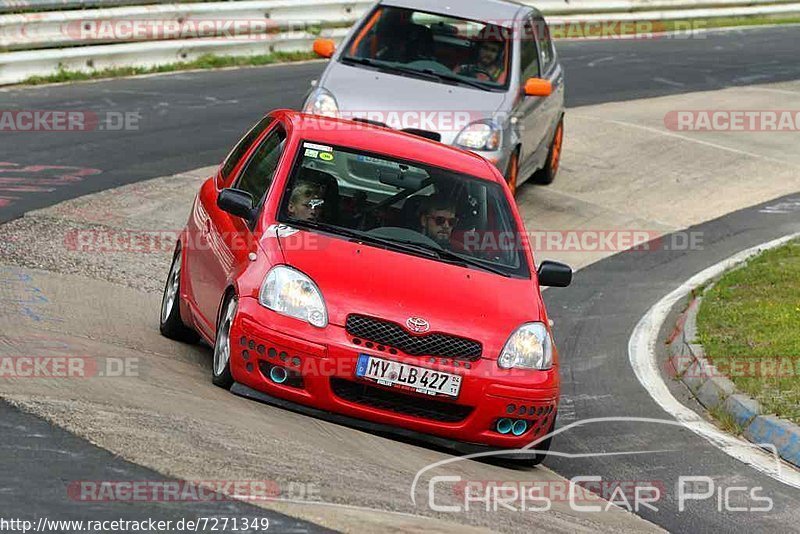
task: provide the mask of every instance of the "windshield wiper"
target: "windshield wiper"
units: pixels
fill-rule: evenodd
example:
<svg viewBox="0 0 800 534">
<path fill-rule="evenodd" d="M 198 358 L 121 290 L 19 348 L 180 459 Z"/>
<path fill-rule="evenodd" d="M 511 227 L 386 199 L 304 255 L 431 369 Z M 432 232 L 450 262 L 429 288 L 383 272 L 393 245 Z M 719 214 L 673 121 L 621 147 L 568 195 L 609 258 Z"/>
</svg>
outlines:
<svg viewBox="0 0 800 534">
<path fill-rule="evenodd" d="M 509 273 L 501 269 L 472 258 L 466 257 L 448 250 L 433 245 L 405 240 L 395 240 L 382 238 L 342 227 L 328 225 L 311 221 L 293 221 L 289 224 L 303 228 L 317 230 L 349 238 L 354 241 L 384 246 L 391 249 L 407 252 L 432 258 L 437 258 L 448 263 L 473 267 L 506 277 L 510 277 Z"/>
<path fill-rule="evenodd" d="M 416 243 L 412 242 L 396 241 L 373 236 L 365 233 L 337 226 L 332 226 L 312 221 L 291 221 L 289 224 L 302 228 L 317 230 L 349 238 L 355 241 L 380 245 L 390 248 L 421 254 L 433 258 L 438 257 L 435 250 L 420 246 Z"/>
<path fill-rule="evenodd" d="M 361 64 L 372 67 L 387 72 L 401 73 L 436 81 L 449 81 L 459 83 L 484 90 L 488 88 L 479 82 L 464 79 L 456 75 L 441 73 L 429 68 L 423 69 L 417 69 L 400 65 L 393 64 L 369 58 L 349 56 L 343 56 L 342 61 Z"/>
<path fill-rule="evenodd" d="M 485 270 L 506 277 L 512 276 L 502 269 L 489 265 L 479 260 L 465 256 L 437 246 L 405 240 L 393 241 L 408 246 L 409 246 L 436 254 L 439 258 L 449 262 L 459 264 L 463 266 L 469 266 Z"/>
<path fill-rule="evenodd" d="M 488 90 L 487 86 L 480 82 L 463 78 L 455 74 L 444 73 L 428 68 L 420 71 L 436 77 L 443 81 L 449 81 L 465 85 L 483 90 Z"/>
</svg>

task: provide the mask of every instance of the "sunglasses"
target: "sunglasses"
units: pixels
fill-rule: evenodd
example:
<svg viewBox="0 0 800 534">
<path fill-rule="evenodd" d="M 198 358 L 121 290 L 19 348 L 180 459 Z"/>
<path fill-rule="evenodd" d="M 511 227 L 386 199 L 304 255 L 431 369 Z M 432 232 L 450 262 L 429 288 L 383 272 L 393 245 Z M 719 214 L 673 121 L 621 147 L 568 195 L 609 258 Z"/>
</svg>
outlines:
<svg viewBox="0 0 800 534">
<path fill-rule="evenodd" d="M 429 217 L 434 220 L 435 224 L 438 226 L 444 226 L 447 222 L 450 227 L 454 227 L 458 223 L 458 218 L 454 217 L 434 216 L 436 217 Z"/>
<path fill-rule="evenodd" d="M 325 201 L 322 199 L 316 198 L 312 198 L 312 199 L 305 203 L 303 205 L 308 208 L 312 210 L 313 210 L 324 205 Z"/>
</svg>

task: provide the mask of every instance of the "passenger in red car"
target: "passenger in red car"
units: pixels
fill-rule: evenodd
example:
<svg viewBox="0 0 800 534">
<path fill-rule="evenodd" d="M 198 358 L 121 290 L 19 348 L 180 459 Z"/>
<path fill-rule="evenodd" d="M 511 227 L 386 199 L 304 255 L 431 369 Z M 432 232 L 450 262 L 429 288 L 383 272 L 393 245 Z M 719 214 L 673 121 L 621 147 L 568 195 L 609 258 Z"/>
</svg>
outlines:
<svg viewBox="0 0 800 534">
<path fill-rule="evenodd" d="M 323 214 L 325 201 L 323 188 L 315 183 L 301 180 L 297 182 L 292 191 L 287 208 L 288 213 L 291 218 L 302 221 L 309 221 L 316 222 L 320 220 Z"/>
</svg>

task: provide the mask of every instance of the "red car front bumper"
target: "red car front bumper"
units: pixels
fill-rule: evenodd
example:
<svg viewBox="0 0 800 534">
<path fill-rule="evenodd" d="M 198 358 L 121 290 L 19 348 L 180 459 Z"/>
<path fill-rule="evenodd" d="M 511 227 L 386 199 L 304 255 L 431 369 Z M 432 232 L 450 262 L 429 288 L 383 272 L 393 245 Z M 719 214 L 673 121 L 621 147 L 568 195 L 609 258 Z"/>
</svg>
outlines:
<svg viewBox="0 0 800 534">
<path fill-rule="evenodd" d="M 406 355 L 391 348 L 362 342 L 358 346 L 342 326 L 332 325 L 320 330 L 294 319 L 284 317 L 262 307 L 255 298 L 241 298 L 231 332 L 231 372 L 236 382 L 270 397 L 346 417 L 442 438 L 448 441 L 481 445 L 501 449 L 521 448 L 549 432 L 556 417 L 559 395 L 558 369 L 541 372 L 510 372 L 499 369 L 495 360 L 485 359 L 469 362 Z M 459 398 L 434 397 L 384 386 L 354 376 L 360 353 L 463 376 Z M 527 430 L 518 437 L 512 433 L 502 434 L 497 431 L 497 421 L 504 418 L 526 421 Z M 281 385 L 269 377 L 273 366 L 288 370 L 288 378 Z"/>
</svg>

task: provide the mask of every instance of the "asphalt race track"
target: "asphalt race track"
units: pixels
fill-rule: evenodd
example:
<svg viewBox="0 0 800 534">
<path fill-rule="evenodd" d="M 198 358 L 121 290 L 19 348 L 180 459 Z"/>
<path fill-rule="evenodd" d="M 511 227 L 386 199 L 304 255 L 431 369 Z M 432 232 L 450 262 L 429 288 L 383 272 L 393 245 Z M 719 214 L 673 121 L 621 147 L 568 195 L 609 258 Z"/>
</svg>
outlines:
<svg viewBox="0 0 800 534">
<path fill-rule="evenodd" d="M 2 109 L 49 109 L 90 111 L 100 114 L 111 110 L 141 113 L 138 131 L 51 133 L 1 133 L 0 178 L 13 178 L 0 183 L 0 224 L 27 212 L 96 191 L 216 164 L 242 132 L 262 113 L 276 107 L 297 107 L 323 64 L 314 62 L 300 65 L 188 73 L 39 88 L 16 88 L 0 91 Z M 581 268 L 571 289 L 544 292 L 562 356 L 562 401 L 559 426 L 591 418 L 618 417 L 670 419 L 637 381 L 628 359 L 628 343 L 635 325 L 654 303 L 696 273 L 744 249 L 800 230 L 800 212 L 763 213 L 757 205 L 688 228 L 702 238 L 702 250 L 626 251 Z M 652 483 L 666 489 L 656 511 L 643 506 L 636 514 L 661 527 L 674 532 L 783 532 L 796 530 L 800 515 L 800 491 L 751 469 L 687 429 L 651 422 L 600 422 L 568 430 L 556 439 L 553 450 L 570 456 L 551 455 L 545 465 L 564 477 L 596 475 L 606 480 Z M 569 108 L 767 83 L 800 80 L 800 26 L 706 33 L 703 39 L 630 40 L 557 43 L 568 77 Z M 0 489 L 0 513 L 6 505 L 20 516 L 35 517 L 44 511 L 68 519 L 76 511 L 62 491 L 43 491 L 51 480 L 150 480 L 160 475 L 119 458 L 37 418 L 0 403 L 0 469 L 4 474 Z M 323 531 L 315 525 L 234 501 L 177 509 L 165 505 L 117 508 L 100 504 L 91 511 L 93 518 L 157 515 L 161 518 L 216 515 L 267 516 L 276 531 Z M 689 503 L 686 510 L 679 510 L 675 489 L 681 476 L 708 476 L 722 489 L 736 486 L 757 487 L 775 503 L 769 513 L 732 511 L 715 498 Z M 761 504 L 738 494 L 732 505 L 744 508 Z M 687 405 L 693 404 L 679 386 L 672 384 L 672 392 Z M 11 488 L 17 497 L 4 501 Z"/>
<path fill-rule="evenodd" d="M 330 532 L 315 525 L 263 510 L 220 495 L 218 502 L 197 502 L 189 504 L 182 502 L 98 502 L 86 507 L 77 507 L 60 484 L 52 484 L 52 480 L 75 481 L 130 480 L 140 482 L 151 481 L 161 483 L 163 476 L 123 460 L 35 417 L 23 413 L 4 403 L 0 403 L 0 430 L 2 434 L 0 465 L 3 475 L 3 486 L 0 509 L 5 517 L 11 516 L 36 523 L 46 510 L 50 518 L 68 521 L 85 519 L 89 515 L 96 520 L 141 520 L 147 516 L 166 521 L 195 520 L 214 517 L 267 518 L 271 529 L 281 532 Z"/>
<path fill-rule="evenodd" d="M 562 425 L 576 421 L 614 416 L 665 419 L 665 414 L 638 382 L 628 360 L 628 342 L 635 325 L 653 304 L 696 273 L 745 249 L 800 231 L 800 217 L 797 212 L 780 215 L 762 212 L 760 205 L 687 229 L 704 237 L 702 253 L 680 250 L 628 251 L 579 270 L 573 291 L 547 291 L 544 296 L 552 317 L 557 326 L 557 343 L 566 356 L 562 369 L 562 403 L 559 420 Z M 557 437 L 556 451 L 570 454 L 643 452 L 614 457 L 551 457 L 546 464 L 568 478 L 602 473 L 604 479 L 654 483 L 666 489 L 665 498 L 657 504 L 658 512 L 642 508 L 642 516 L 673 532 L 780 532 L 796 529 L 797 511 L 800 506 L 800 489 L 786 486 L 741 464 L 687 429 L 656 423 L 626 422 L 600 422 L 569 430 Z M 728 507 L 714 499 L 700 502 L 688 502 L 684 512 L 677 511 L 676 490 L 679 476 L 707 476 L 713 478 L 720 489 L 740 485 L 764 488 L 763 493 L 774 500 L 774 510 L 768 513 L 729 512 L 734 507 L 758 507 L 760 503 L 739 498 Z M 666 339 L 670 332 L 664 330 L 660 339 Z M 675 395 L 686 394 L 676 386 Z M 675 321 L 664 326 L 671 330 Z"/>
<path fill-rule="evenodd" d="M 70 110 L 101 113 L 113 110 L 141 114 L 138 131 L 95 131 L 62 133 L 22 132 L 4 134 L 0 148 L 0 162 L 12 162 L 13 175 L 22 177 L 18 186 L 37 188 L 37 179 L 70 172 L 94 172 L 64 186 L 43 186 L 53 191 L 0 191 L 0 222 L 7 221 L 25 212 L 83 194 L 150 178 L 216 164 L 260 115 L 274 108 L 299 106 L 324 64 L 316 62 L 301 65 L 188 73 L 51 87 L 10 89 L 0 94 L 3 109 Z M 699 39 L 676 38 L 579 42 L 559 42 L 558 49 L 567 73 L 567 103 L 570 107 L 800 78 L 797 50 L 800 26 L 707 33 Z M 68 169 L 19 173 L 18 169 L 30 166 L 60 166 Z M 14 197 L 5 206 L 1 197 Z"/>
</svg>

